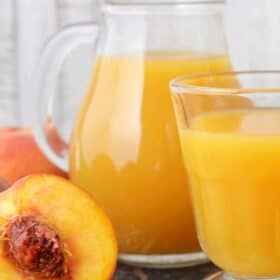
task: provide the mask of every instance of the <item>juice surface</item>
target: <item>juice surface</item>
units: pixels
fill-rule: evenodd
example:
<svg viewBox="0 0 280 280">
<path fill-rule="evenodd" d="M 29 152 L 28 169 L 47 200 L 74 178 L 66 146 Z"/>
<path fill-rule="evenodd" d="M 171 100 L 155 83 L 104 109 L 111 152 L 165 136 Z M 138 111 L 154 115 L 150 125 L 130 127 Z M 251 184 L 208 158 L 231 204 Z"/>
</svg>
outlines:
<svg viewBox="0 0 280 280">
<path fill-rule="evenodd" d="M 190 124 L 190 128 L 181 130 L 180 134 L 185 163 L 190 175 L 191 192 L 193 199 L 198 231 L 202 245 L 210 258 L 219 266 L 228 272 L 244 276 L 267 277 L 280 276 L 280 174 L 279 170 L 280 162 L 280 110 L 245 110 L 243 111 L 230 111 L 222 113 L 214 113 L 202 114 L 194 119 Z"/>
<path fill-rule="evenodd" d="M 118 239 L 120 252 L 125 253 L 169 253 L 192 252 L 200 250 L 196 236 L 187 183 L 174 116 L 168 84 L 171 79 L 179 75 L 203 72 L 231 70 L 230 61 L 224 57 L 201 57 L 184 54 L 160 53 L 151 54 L 130 56 L 102 56 L 97 58 L 90 87 L 79 114 L 73 134 L 70 155 L 70 176 L 72 181 L 87 189 L 106 210 L 114 225 Z"/>
</svg>

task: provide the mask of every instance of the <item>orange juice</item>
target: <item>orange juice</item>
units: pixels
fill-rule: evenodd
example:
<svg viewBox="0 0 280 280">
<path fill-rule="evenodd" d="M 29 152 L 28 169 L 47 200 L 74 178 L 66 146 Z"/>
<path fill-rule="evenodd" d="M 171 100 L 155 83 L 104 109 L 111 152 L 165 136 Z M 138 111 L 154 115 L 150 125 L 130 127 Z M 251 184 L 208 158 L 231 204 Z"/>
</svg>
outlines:
<svg viewBox="0 0 280 280">
<path fill-rule="evenodd" d="M 214 113 L 202 114 L 191 121 L 190 128 L 180 130 L 182 147 L 185 163 L 190 175 L 191 191 L 194 205 L 198 231 L 202 245 L 211 259 L 226 271 L 239 275 L 261 277 L 280 276 L 280 158 L 280 110 L 261 110 L 230 111 L 222 113 Z"/>
<path fill-rule="evenodd" d="M 200 250 L 196 235 L 184 168 L 168 84 L 171 79 L 179 75 L 202 72 L 223 71 L 232 69 L 229 60 L 224 57 L 202 57 L 183 54 L 154 53 L 137 56 L 102 56 L 97 59 L 88 93 L 82 105 L 73 134 L 70 155 L 70 174 L 71 180 L 87 189 L 104 208 L 113 222 L 116 231 L 121 253 L 173 253 L 192 252 Z"/>
</svg>

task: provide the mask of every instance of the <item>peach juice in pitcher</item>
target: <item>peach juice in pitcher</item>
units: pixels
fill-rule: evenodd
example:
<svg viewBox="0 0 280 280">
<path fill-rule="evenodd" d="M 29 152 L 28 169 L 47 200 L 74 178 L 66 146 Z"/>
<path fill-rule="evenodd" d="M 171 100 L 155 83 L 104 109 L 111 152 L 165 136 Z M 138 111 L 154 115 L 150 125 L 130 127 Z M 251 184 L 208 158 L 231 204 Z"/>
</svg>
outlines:
<svg viewBox="0 0 280 280">
<path fill-rule="evenodd" d="M 231 68 L 227 57 L 202 57 L 180 54 L 151 53 L 144 56 L 102 56 L 98 57 L 89 91 L 80 111 L 72 139 L 70 154 L 70 175 L 72 180 L 90 191 L 105 209 L 114 223 L 118 238 L 121 252 L 149 254 L 154 253 L 173 253 L 194 252 L 199 250 L 188 192 L 186 176 L 184 170 L 168 86 L 169 80 L 173 77 L 187 73 L 223 70 Z"/>
</svg>

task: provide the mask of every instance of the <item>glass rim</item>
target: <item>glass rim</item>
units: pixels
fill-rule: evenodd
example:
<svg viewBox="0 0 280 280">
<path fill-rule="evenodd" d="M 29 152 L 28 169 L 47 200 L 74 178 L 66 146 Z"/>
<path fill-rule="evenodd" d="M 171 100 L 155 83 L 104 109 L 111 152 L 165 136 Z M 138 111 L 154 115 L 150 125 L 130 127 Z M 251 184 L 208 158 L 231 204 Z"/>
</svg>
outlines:
<svg viewBox="0 0 280 280">
<path fill-rule="evenodd" d="M 172 94 L 193 94 L 216 95 L 227 95 L 250 94 L 256 93 L 254 94 L 269 93 L 267 92 L 273 93 L 277 92 L 280 93 L 280 70 L 247 70 L 245 71 L 238 71 L 216 72 L 199 74 L 179 76 L 171 80 L 169 84 Z M 221 87 L 209 86 L 200 86 L 190 81 L 197 81 L 204 78 L 211 77 L 225 77 L 242 76 L 249 75 L 247 76 L 266 75 L 275 75 L 275 74 L 279 75 L 279 87 L 255 88 L 251 87 L 245 88 Z M 182 82 L 185 81 L 185 83 Z"/>
</svg>

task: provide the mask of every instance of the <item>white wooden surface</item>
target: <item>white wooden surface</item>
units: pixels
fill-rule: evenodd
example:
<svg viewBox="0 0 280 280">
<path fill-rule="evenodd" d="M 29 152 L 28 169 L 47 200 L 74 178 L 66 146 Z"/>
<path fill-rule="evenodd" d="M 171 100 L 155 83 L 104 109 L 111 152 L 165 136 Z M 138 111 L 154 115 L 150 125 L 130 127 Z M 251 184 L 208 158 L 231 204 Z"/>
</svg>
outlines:
<svg viewBox="0 0 280 280">
<path fill-rule="evenodd" d="M 280 0 L 228 0 L 228 4 L 226 13 L 227 33 L 231 57 L 236 69 L 280 69 L 280 50 L 279 46 L 280 42 Z"/>
<path fill-rule="evenodd" d="M 15 104 L 14 100 L 17 100 L 17 94 L 18 94 L 16 85 L 17 81 L 16 68 L 16 55 L 15 36 L 14 29 L 15 31 L 14 12 L 14 5 L 13 1 L 7 0 L 1 0 L 0 5 L 0 123 L 4 122 L 10 125 L 14 124 L 16 120 L 16 110 L 17 104 Z"/>
</svg>

